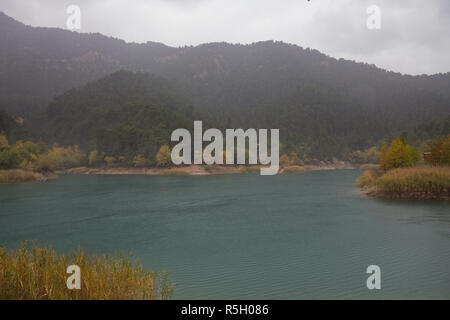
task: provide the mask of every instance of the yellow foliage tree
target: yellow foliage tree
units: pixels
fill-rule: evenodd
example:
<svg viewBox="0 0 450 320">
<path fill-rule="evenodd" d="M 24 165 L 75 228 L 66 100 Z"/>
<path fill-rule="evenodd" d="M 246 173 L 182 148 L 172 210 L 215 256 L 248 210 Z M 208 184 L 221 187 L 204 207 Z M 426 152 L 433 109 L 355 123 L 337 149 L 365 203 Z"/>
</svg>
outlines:
<svg viewBox="0 0 450 320">
<path fill-rule="evenodd" d="M 8 140 L 7 139 L 5 135 L 0 133 L 0 149 L 4 148 L 8 148 L 9 146 Z"/>
<path fill-rule="evenodd" d="M 412 166 L 416 164 L 420 158 L 419 154 L 415 148 L 407 144 L 403 137 L 399 137 L 393 141 L 387 150 L 383 146 L 380 158 L 380 167 L 385 171 L 395 168 L 404 167 L 408 167 Z"/>
<path fill-rule="evenodd" d="M 170 149 L 167 145 L 163 145 L 159 150 L 156 156 L 157 165 L 161 167 L 167 167 L 171 165 L 172 164 L 171 157 L 171 153 Z"/>
</svg>

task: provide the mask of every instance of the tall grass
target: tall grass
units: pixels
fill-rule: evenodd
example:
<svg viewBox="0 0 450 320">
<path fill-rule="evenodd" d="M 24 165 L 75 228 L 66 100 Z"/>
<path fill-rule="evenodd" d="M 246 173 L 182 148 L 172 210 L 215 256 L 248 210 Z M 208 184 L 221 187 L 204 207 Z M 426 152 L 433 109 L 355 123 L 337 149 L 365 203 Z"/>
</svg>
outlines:
<svg viewBox="0 0 450 320">
<path fill-rule="evenodd" d="M 370 194 L 398 198 L 421 199 L 431 199 L 450 200 L 450 167 L 446 166 L 418 166 L 414 167 L 392 169 L 381 175 L 378 171 L 366 171 L 357 180 L 355 184 L 362 188 L 372 188 Z"/>
<path fill-rule="evenodd" d="M 14 183 L 23 182 L 40 181 L 45 180 L 44 176 L 38 173 L 18 169 L 16 170 L 0 170 L 0 183 Z"/>
<path fill-rule="evenodd" d="M 38 248 L 35 243 L 29 249 L 25 242 L 16 250 L 8 250 L 0 247 L 0 299 L 35 300 L 35 299 L 56 300 L 64 299 L 99 300 L 146 299 L 144 300 L 168 299 L 172 296 L 175 286 L 168 279 L 166 271 L 159 272 L 148 271 L 143 268 L 139 260 L 134 261 L 119 255 L 105 255 L 101 256 L 87 255 L 80 247 L 76 252 L 66 255 L 57 253 L 50 247 Z M 74 264 L 81 268 L 81 290 L 69 290 L 66 285 L 67 278 L 71 275 L 66 273 L 67 267 Z"/>
<path fill-rule="evenodd" d="M 432 167 L 423 166 L 419 167 L 415 167 L 394 169 L 387 172 L 375 181 L 375 186 L 386 192 L 397 193 L 419 193 L 441 195 L 449 196 L 450 188 L 450 167 Z"/>
</svg>

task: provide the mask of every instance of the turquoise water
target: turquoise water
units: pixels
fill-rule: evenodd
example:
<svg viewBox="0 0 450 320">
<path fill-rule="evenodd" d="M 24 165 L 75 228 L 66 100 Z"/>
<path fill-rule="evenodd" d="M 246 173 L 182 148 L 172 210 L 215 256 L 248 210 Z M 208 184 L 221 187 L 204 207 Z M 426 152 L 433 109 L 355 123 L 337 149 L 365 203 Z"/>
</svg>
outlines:
<svg viewBox="0 0 450 320">
<path fill-rule="evenodd" d="M 185 299 L 236 299 L 371 298 L 450 298 L 450 203 L 391 201 L 373 199 L 362 195 L 351 185 L 361 172 L 354 170 L 320 171 L 277 176 L 240 175 L 170 177 L 164 176 L 67 176 L 44 183 L 32 183 L 0 186 L 0 246 L 15 247 L 21 240 L 37 240 L 42 244 L 50 244 L 59 252 L 74 250 L 79 245 L 94 253 L 117 252 L 132 252 L 150 269 L 167 268 L 178 286 L 175 298 Z M 381 266 L 381 290 L 369 291 L 366 287 L 366 267 L 373 264 Z"/>
</svg>

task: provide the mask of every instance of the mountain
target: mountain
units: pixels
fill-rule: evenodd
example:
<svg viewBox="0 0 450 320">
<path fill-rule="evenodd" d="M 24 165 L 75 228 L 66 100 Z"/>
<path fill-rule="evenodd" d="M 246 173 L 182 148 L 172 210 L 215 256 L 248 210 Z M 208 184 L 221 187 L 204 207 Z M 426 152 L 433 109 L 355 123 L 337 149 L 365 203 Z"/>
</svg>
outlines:
<svg viewBox="0 0 450 320">
<path fill-rule="evenodd" d="M 63 145 L 78 145 L 85 150 L 97 149 L 111 156 L 127 156 L 140 154 L 146 156 L 154 156 L 161 145 L 170 143 L 170 132 L 181 127 L 189 128 L 193 127 L 194 113 L 191 103 L 180 95 L 172 84 L 163 78 L 148 74 L 119 71 L 101 79 L 68 91 L 62 95 L 55 98 L 36 120 L 39 124 L 37 130 L 48 143 L 59 143 Z"/>
<path fill-rule="evenodd" d="M 342 155 L 352 150 L 366 148 L 386 137 L 413 130 L 418 124 L 447 118 L 450 113 L 450 73 L 427 76 L 413 76 L 390 72 L 371 65 L 330 57 L 317 51 L 282 42 L 266 41 L 246 45 L 222 43 L 213 43 L 190 47 L 174 48 L 157 43 L 135 44 L 97 34 L 83 34 L 52 28 L 38 28 L 26 26 L 1 13 L 0 16 L 0 107 L 14 114 L 31 116 L 49 104 L 54 97 L 120 70 L 151 73 L 164 78 L 201 113 L 200 119 L 214 117 L 219 128 L 279 128 L 281 140 L 287 149 L 319 158 Z M 48 116 L 49 137 L 57 137 L 63 143 L 70 142 L 69 137 L 59 135 L 52 127 L 58 124 Z M 56 113 L 55 105 L 64 108 L 64 104 L 55 100 L 50 108 Z M 84 114 L 80 114 L 75 120 L 82 121 Z M 70 92 L 76 101 L 76 89 Z M 102 96 L 107 101 L 112 101 L 113 92 L 112 97 Z"/>
<path fill-rule="evenodd" d="M 11 18 L 0 11 L 0 107 L 12 113 L 27 115 L 34 111 L 47 105 L 55 95 L 58 95 L 74 87 L 82 85 L 121 69 L 145 66 L 156 58 L 170 54 L 173 49 L 164 45 L 156 43 L 140 44 L 128 44 L 124 41 L 103 36 L 99 34 L 84 34 L 53 28 L 38 28 L 27 26 Z"/>
</svg>

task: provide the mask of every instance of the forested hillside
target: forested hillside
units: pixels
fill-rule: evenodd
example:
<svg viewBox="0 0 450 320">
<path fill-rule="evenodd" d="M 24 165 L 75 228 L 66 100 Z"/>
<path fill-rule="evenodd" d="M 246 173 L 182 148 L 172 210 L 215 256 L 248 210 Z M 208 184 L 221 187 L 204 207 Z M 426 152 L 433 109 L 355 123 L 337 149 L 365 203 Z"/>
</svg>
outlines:
<svg viewBox="0 0 450 320">
<path fill-rule="evenodd" d="M 194 120 L 194 111 L 192 105 L 178 93 L 176 88 L 165 79 L 148 74 L 119 71 L 100 80 L 95 81 L 79 88 L 73 89 L 58 97 L 40 114 L 36 120 L 39 124 L 35 130 L 40 133 L 45 141 L 65 145 L 78 145 L 84 150 L 88 151 L 96 149 L 111 156 L 117 157 L 123 155 L 130 156 L 138 154 L 146 156 L 154 156 L 161 145 L 170 143 L 170 133 L 177 128 L 191 128 Z"/>
<path fill-rule="evenodd" d="M 5 111 L 0 109 L 0 134 L 4 134 L 9 140 L 9 141 L 13 143 L 20 139 L 24 139 L 27 137 L 27 133 L 22 126 L 20 118 L 16 120 L 10 115 Z"/>
<path fill-rule="evenodd" d="M 247 45 L 220 43 L 205 44 L 194 47 L 173 48 L 157 43 L 135 44 L 97 34 L 81 34 L 53 28 L 38 28 L 26 26 L 0 13 L 0 107 L 16 116 L 23 115 L 27 124 L 31 124 L 36 137 L 43 137 L 50 143 L 71 144 L 76 143 L 87 149 L 99 146 L 113 154 L 140 149 L 148 141 L 153 146 L 166 139 L 171 128 L 167 123 L 192 123 L 193 117 L 197 120 L 215 119 L 214 124 L 221 128 L 279 128 L 284 150 L 317 159 L 343 158 L 352 150 L 363 150 L 374 145 L 384 138 L 396 136 L 404 132 L 412 133 L 421 124 L 430 123 L 439 126 L 450 114 L 450 73 L 428 76 L 412 76 L 386 71 L 371 65 L 330 57 L 317 51 L 281 42 L 267 41 Z M 107 76 L 119 70 L 150 73 L 164 78 L 142 74 L 134 75 L 122 72 Z M 189 109 L 199 111 L 195 116 L 183 109 L 183 105 L 190 105 Z"/>
</svg>

